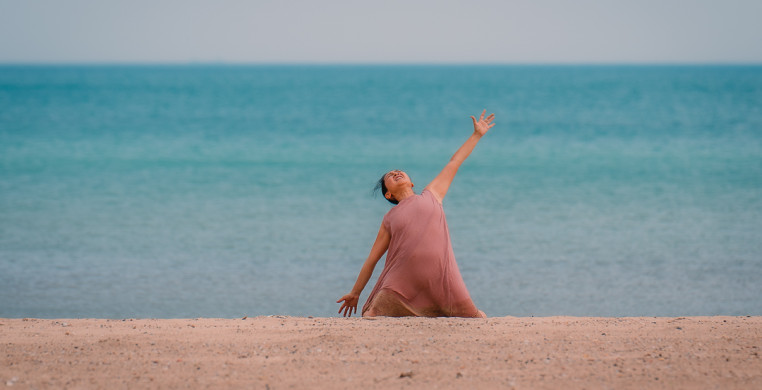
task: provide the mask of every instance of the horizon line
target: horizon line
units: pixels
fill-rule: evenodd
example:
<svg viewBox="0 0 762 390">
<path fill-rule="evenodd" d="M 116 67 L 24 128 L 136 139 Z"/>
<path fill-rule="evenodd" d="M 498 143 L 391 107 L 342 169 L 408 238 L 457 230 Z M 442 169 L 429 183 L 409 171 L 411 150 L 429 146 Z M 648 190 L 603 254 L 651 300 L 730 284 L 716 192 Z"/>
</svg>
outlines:
<svg viewBox="0 0 762 390">
<path fill-rule="evenodd" d="M 440 66 L 444 67 L 453 66 L 491 66 L 520 67 L 533 66 L 542 67 L 565 66 L 588 66 L 592 67 L 599 66 L 603 67 L 610 66 L 762 66 L 762 62 L 738 62 L 730 61 L 696 62 L 687 61 L 663 62 L 656 61 L 650 62 L 625 61 L 617 62 L 532 62 L 371 62 L 367 61 L 347 62 L 339 61 L 335 62 L 321 61 L 193 61 L 6 61 L 0 61 L 0 66 L 6 67 L 11 66 L 229 66 L 233 67 L 240 66 L 380 66 Z"/>
</svg>

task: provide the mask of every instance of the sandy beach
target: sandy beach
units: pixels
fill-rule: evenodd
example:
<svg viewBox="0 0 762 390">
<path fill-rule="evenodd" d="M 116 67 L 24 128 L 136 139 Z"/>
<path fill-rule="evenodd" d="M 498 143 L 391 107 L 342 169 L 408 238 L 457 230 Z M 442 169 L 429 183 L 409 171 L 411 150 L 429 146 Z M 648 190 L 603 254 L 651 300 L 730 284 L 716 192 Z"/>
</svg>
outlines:
<svg viewBox="0 0 762 390">
<path fill-rule="evenodd" d="M 269 316 L 232 319 L 0 319 L 0 339 L 2 346 L 0 385 L 15 388 L 253 388 L 257 389 L 328 388 L 564 388 L 568 389 L 625 388 L 762 388 L 762 317 L 598 318 L 563 317 L 463 319 L 445 318 L 316 318 Z"/>
</svg>

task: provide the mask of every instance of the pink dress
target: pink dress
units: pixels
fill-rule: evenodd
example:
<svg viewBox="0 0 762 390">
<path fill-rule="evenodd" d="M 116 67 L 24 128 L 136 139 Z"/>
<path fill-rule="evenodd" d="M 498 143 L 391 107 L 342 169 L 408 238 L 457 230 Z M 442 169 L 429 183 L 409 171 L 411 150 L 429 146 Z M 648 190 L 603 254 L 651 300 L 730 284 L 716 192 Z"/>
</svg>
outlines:
<svg viewBox="0 0 762 390">
<path fill-rule="evenodd" d="M 392 316 L 414 315 L 419 316 L 444 316 L 477 317 L 480 313 L 473 303 L 463 280 L 455 259 L 443 208 L 431 192 L 425 189 L 421 194 L 406 198 L 386 213 L 382 223 L 391 236 L 384 268 L 378 280 L 362 310 L 363 315 L 372 307 L 377 314 Z"/>
</svg>

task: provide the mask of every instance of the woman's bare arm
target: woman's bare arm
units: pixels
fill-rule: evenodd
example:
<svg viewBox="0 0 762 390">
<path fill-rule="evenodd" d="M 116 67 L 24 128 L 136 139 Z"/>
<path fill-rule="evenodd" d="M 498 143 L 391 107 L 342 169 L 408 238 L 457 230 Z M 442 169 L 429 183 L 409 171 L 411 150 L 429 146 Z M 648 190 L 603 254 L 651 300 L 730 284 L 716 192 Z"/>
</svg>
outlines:
<svg viewBox="0 0 762 390">
<path fill-rule="evenodd" d="M 494 118 L 494 114 L 490 114 L 485 120 L 486 109 L 481 114 L 478 122 L 474 116 L 471 116 L 474 126 L 474 132 L 455 153 L 447 164 L 432 182 L 426 187 L 441 203 L 445 196 L 460 166 L 471 153 L 481 138 L 489 129 L 495 125 L 492 121 Z"/>
<path fill-rule="evenodd" d="M 339 310 L 339 314 L 344 311 L 343 316 L 350 316 L 354 312 L 356 315 L 359 296 L 370 279 L 377 263 L 387 250 L 390 242 L 390 235 L 382 223 L 375 241 L 372 247 L 369 255 L 362 267 L 355 284 L 350 293 L 345 295 L 338 300 L 337 303 L 343 303 Z"/>
</svg>

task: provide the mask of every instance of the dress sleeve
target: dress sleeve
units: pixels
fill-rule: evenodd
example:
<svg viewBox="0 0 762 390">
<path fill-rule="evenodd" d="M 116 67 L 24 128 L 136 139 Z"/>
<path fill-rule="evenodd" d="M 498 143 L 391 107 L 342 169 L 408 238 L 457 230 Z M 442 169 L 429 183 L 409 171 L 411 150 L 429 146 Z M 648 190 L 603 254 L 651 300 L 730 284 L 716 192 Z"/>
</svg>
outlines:
<svg viewBox="0 0 762 390">
<path fill-rule="evenodd" d="M 438 203 L 436 196 L 428 189 L 424 189 L 421 193 L 421 196 L 425 197 Z"/>
<path fill-rule="evenodd" d="M 387 212 L 384 216 L 382 220 L 382 224 L 388 232 L 390 231 L 389 212 Z"/>
</svg>

